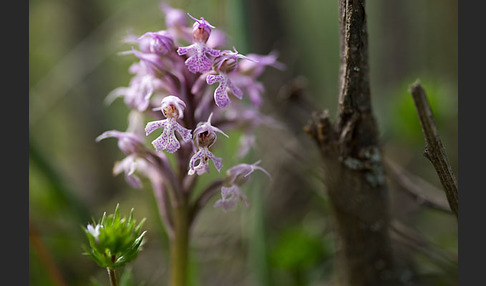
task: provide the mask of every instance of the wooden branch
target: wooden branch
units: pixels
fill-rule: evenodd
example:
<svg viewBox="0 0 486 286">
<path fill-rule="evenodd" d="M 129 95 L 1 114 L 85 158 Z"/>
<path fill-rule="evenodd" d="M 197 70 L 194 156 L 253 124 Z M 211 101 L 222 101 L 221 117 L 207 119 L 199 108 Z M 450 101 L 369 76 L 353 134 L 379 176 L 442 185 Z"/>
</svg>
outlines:
<svg viewBox="0 0 486 286">
<path fill-rule="evenodd" d="M 419 81 L 416 81 L 411 87 L 410 91 L 415 104 L 426 143 L 424 154 L 427 159 L 432 163 L 444 188 L 449 204 L 454 213 L 458 218 L 458 194 L 457 181 L 450 165 L 445 150 L 441 141 L 439 135 L 431 108 L 427 99 L 426 94 Z"/>
<path fill-rule="evenodd" d="M 372 113 L 371 104 L 368 56 L 367 26 L 364 0 L 339 0 L 340 61 L 339 78 L 340 82 L 338 116 L 336 124 L 331 123 L 327 110 L 314 113 L 305 130 L 318 146 L 323 163 L 323 177 L 330 204 L 337 247 L 337 264 L 338 284 L 343 286 L 388 285 L 399 285 L 389 233 L 388 193 L 379 142 L 379 134 L 376 122 Z"/>
</svg>

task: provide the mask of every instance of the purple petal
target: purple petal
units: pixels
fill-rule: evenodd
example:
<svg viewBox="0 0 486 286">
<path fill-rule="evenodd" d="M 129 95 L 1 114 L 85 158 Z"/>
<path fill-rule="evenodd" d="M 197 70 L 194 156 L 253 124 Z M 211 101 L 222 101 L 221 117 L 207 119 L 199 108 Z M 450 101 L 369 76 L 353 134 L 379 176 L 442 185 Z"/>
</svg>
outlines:
<svg viewBox="0 0 486 286">
<path fill-rule="evenodd" d="M 212 56 L 215 57 L 220 56 L 221 52 L 219 50 L 208 48 L 210 47 L 205 46 L 203 50 L 203 53 L 207 53 Z"/>
<path fill-rule="evenodd" d="M 197 73 L 199 70 L 198 60 L 196 55 L 194 55 L 190 57 L 185 61 L 185 63 L 189 71 L 193 73 Z"/>
<path fill-rule="evenodd" d="M 163 119 L 165 120 L 154 121 L 148 122 L 145 128 L 145 130 L 146 136 L 153 132 L 155 130 L 159 128 L 167 126 L 166 125 L 167 119 Z"/>
<path fill-rule="evenodd" d="M 243 93 L 238 87 L 234 86 L 232 82 L 228 78 L 227 83 L 227 84 L 232 93 L 237 97 L 237 98 L 242 99 Z"/>
<path fill-rule="evenodd" d="M 227 200 L 219 199 L 221 200 L 216 201 L 214 205 L 215 208 L 220 207 L 222 207 L 224 211 L 228 211 L 232 209 L 236 206 L 236 200 Z"/>
<path fill-rule="evenodd" d="M 204 164 L 204 154 L 201 148 L 200 150 L 193 155 L 190 160 L 189 165 L 189 169 L 188 173 L 189 175 L 193 175 L 194 174 L 196 169 L 200 169 L 202 164 Z M 198 164 L 196 167 L 195 164 L 198 163 Z M 198 174 L 199 176 L 199 171 Z M 207 163 L 206 164 L 207 166 Z"/>
<path fill-rule="evenodd" d="M 226 81 L 224 81 L 220 83 L 220 85 L 216 89 L 214 93 L 214 97 L 216 105 L 220 107 L 226 107 L 230 102 L 230 100 L 227 94 L 226 87 L 227 89 Z"/>
<path fill-rule="evenodd" d="M 152 142 L 152 144 L 155 148 L 158 151 L 162 151 L 165 149 L 167 152 L 172 153 L 176 152 L 180 147 L 180 144 L 177 139 L 174 133 L 175 128 L 173 124 L 167 124 L 167 125 L 162 134 Z"/>
<path fill-rule="evenodd" d="M 209 150 L 207 154 L 210 160 L 211 159 L 213 161 L 214 165 L 219 173 L 223 166 L 222 162 L 222 158 L 215 157 Z"/>
<path fill-rule="evenodd" d="M 208 71 L 211 69 L 212 61 L 206 56 L 205 51 L 209 49 L 203 44 L 199 44 L 192 45 L 192 49 L 193 55 L 188 58 L 185 63 L 189 70 L 190 71 L 194 73 L 199 72 L 203 73 Z"/>
<path fill-rule="evenodd" d="M 125 173 L 125 179 L 128 184 L 134 188 L 138 188 L 138 189 L 142 188 L 142 184 L 140 180 L 137 176 L 133 174 L 129 174 Z"/>
<path fill-rule="evenodd" d="M 107 138 L 114 137 L 118 139 L 120 139 L 123 133 L 124 132 L 122 132 L 115 130 L 109 130 L 111 131 L 106 131 L 100 135 L 96 138 L 96 142 L 98 142 L 102 140 Z"/>
<path fill-rule="evenodd" d="M 183 47 L 179 47 L 177 50 L 178 55 L 184 55 L 194 51 L 195 50 L 194 45 L 189 45 L 191 46 Z"/>
<path fill-rule="evenodd" d="M 206 79 L 207 84 L 211 85 L 215 83 L 216 82 L 220 82 L 224 81 L 225 78 L 221 75 L 208 75 Z"/>
<path fill-rule="evenodd" d="M 183 141 L 186 142 L 190 141 L 192 139 L 191 130 L 187 129 L 183 127 L 177 123 L 176 122 L 174 127 L 175 129 L 179 134 L 182 138 Z"/>
</svg>

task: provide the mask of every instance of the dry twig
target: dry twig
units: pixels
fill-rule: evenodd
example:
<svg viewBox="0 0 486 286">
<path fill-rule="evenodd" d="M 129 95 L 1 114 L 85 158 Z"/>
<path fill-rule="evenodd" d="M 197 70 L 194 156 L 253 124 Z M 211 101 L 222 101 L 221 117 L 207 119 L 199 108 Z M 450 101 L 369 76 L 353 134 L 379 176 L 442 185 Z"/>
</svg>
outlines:
<svg viewBox="0 0 486 286">
<path fill-rule="evenodd" d="M 451 208 L 458 218 L 458 196 L 457 181 L 454 175 L 438 133 L 437 127 L 434 119 L 433 114 L 426 96 L 425 90 L 421 86 L 419 81 L 416 81 L 411 87 L 410 91 L 416 107 L 424 135 L 426 143 L 424 155 L 433 165 L 437 173 L 446 193 L 447 199 Z"/>
</svg>

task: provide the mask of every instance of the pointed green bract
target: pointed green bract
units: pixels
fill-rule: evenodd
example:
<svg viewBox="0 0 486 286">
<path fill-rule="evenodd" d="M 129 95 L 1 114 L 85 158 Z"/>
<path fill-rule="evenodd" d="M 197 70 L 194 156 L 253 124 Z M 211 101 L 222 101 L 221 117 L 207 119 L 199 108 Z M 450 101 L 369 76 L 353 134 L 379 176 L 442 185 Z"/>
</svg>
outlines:
<svg viewBox="0 0 486 286">
<path fill-rule="evenodd" d="M 88 240 L 89 246 L 84 245 L 83 247 L 85 254 L 90 257 L 101 267 L 114 269 L 125 265 L 135 259 L 142 248 L 146 231 L 142 231 L 142 227 L 145 221 L 145 217 L 138 225 L 134 217 L 132 208 L 128 218 L 120 216 L 119 204 L 117 204 L 114 213 L 108 215 L 104 213 L 100 221 L 97 223 L 93 221 L 93 225 L 89 224 L 83 228 Z"/>
</svg>

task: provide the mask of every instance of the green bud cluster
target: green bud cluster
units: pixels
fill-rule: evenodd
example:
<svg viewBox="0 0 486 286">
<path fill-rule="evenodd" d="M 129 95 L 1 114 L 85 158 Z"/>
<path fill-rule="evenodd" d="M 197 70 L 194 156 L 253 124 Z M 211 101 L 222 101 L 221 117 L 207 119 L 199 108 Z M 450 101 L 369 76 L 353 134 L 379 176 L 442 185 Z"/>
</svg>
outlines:
<svg viewBox="0 0 486 286">
<path fill-rule="evenodd" d="M 117 204 L 114 214 L 106 215 L 106 211 L 98 224 L 97 222 L 92 226 L 82 227 L 89 241 L 89 247 L 84 245 L 85 254 L 89 256 L 101 267 L 114 269 L 123 266 L 132 261 L 137 257 L 143 243 L 143 238 L 146 232 L 141 230 L 145 218 L 137 225 L 133 217 L 133 209 L 131 209 L 128 219 L 120 217 L 119 210 L 119 205 Z M 97 231 L 93 234 L 93 226 Z"/>
</svg>

